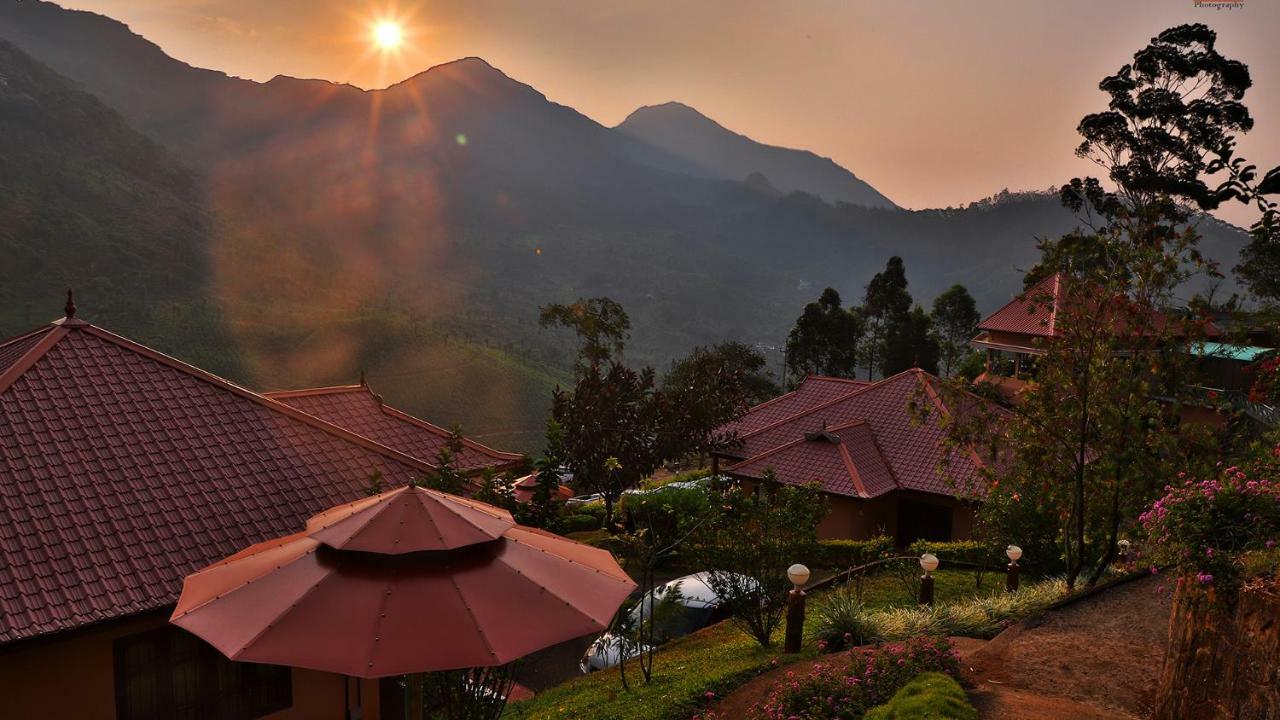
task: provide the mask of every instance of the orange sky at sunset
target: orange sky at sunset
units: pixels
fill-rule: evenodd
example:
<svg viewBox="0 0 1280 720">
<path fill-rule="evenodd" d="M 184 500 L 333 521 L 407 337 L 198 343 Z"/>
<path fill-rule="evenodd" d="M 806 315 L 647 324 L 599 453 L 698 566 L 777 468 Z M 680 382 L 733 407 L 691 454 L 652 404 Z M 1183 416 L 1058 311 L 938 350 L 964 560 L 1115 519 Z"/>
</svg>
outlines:
<svg viewBox="0 0 1280 720">
<path fill-rule="evenodd" d="M 733 129 L 764 142 L 808 149 L 835 159 L 903 206 L 914 208 L 962 204 L 1001 190 L 1045 188 L 1092 169 L 1073 156 L 1078 118 L 1103 106 L 1096 84 L 1162 28 L 1184 22 L 1205 22 L 1218 30 L 1221 51 L 1250 65 L 1255 85 L 1246 98 L 1258 126 L 1241 144 L 1242 155 L 1268 168 L 1280 163 L 1280 45 L 1273 39 L 1280 24 L 1280 2 L 1252 0 L 1231 10 L 1196 7 L 1193 0 L 1095 0 L 1013 3 L 1006 0 L 947 2 L 870 0 L 647 2 L 537 0 L 348 2 L 317 0 L 68 0 L 64 5 L 115 16 L 183 61 L 262 81 L 279 74 L 330 79 L 369 88 L 386 86 L 433 65 L 466 56 L 481 56 L 513 77 L 609 126 L 639 106 L 679 99 Z M 398 52 L 380 52 L 371 44 L 372 23 L 388 17 L 400 23 L 405 36 Z M 1252 220 L 1248 211 L 1234 208 L 1221 215 L 1240 224 Z"/>
</svg>

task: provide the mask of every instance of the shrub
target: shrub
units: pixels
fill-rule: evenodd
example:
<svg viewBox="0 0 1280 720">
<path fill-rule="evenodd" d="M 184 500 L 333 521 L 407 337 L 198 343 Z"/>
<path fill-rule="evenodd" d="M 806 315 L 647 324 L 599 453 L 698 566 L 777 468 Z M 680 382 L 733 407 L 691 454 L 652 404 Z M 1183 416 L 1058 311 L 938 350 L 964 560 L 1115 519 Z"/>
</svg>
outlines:
<svg viewBox="0 0 1280 720">
<path fill-rule="evenodd" d="M 859 717 L 869 709 L 886 702 L 913 678 L 924 672 L 956 673 L 959 669 L 958 659 L 946 638 L 917 638 L 901 643 L 893 643 L 865 648 L 855 648 L 847 653 L 848 661 L 816 666 L 803 676 L 790 671 L 755 710 L 763 720 L 829 720 Z"/>
<path fill-rule="evenodd" d="M 986 638 L 994 636 L 1014 621 L 1043 610 L 1065 594 L 1065 582 L 1055 579 L 1021 586 L 1015 593 L 997 592 L 963 601 L 935 607 L 907 607 L 868 612 L 857 602 L 855 592 L 847 586 L 831 591 L 815 609 L 816 636 L 826 649 L 839 649 L 847 645 L 876 640 L 900 640 L 922 636 L 960 636 Z"/>
<path fill-rule="evenodd" d="M 707 515 L 710 501 L 708 491 L 701 487 L 672 487 L 667 485 L 642 493 L 624 495 L 621 502 L 621 512 L 625 525 L 629 528 L 644 528 L 661 538 L 672 541 L 684 534 L 680 530 Z"/>
<path fill-rule="evenodd" d="M 558 525 L 563 533 L 569 533 L 584 532 L 601 529 L 602 518 L 590 514 L 582 513 L 574 513 L 560 517 Z"/>
<path fill-rule="evenodd" d="M 815 635 L 822 650 L 832 652 L 870 643 L 879 639 L 876 628 L 870 617 L 869 612 L 859 598 L 855 590 L 846 585 L 820 596 L 813 610 L 814 618 L 818 629 Z"/>
<path fill-rule="evenodd" d="M 890 554 L 893 549 L 893 540 L 885 535 L 865 540 L 828 539 L 819 541 L 818 556 L 816 563 L 819 566 L 844 569 L 863 565 Z"/>
<path fill-rule="evenodd" d="M 969 702 L 962 688 L 953 678 L 941 673 L 929 672 L 918 676 L 900 689 L 888 703 L 872 709 L 866 713 L 863 720 L 978 720 L 977 712 Z"/>
<path fill-rule="evenodd" d="M 917 540 L 908 547 L 908 554 L 917 556 L 927 553 L 931 553 L 940 559 L 944 566 L 953 563 L 966 564 L 965 569 L 974 573 L 975 585 L 980 588 L 983 577 L 989 569 L 999 568 L 1006 560 L 1001 552 L 990 543 L 974 540 L 952 541 L 937 541 Z"/>
<path fill-rule="evenodd" d="M 1224 470 L 1219 478 L 1200 480 L 1185 477 L 1179 486 L 1165 486 L 1166 494 L 1140 516 L 1140 522 L 1150 537 L 1157 560 L 1181 564 L 1183 573 L 1197 583 L 1231 591 L 1240 581 L 1246 552 L 1274 549 L 1280 540 L 1280 483 L 1269 477 L 1252 478 L 1242 468 L 1230 467 Z"/>
<path fill-rule="evenodd" d="M 826 513 L 826 506 L 817 485 L 795 486 L 780 483 L 757 496 L 734 487 L 717 496 L 712 506 L 713 518 L 699 527 L 696 544 L 697 555 L 709 572 L 706 583 L 722 600 L 734 624 L 757 640 L 762 647 L 770 647 L 774 630 L 781 622 L 792 586 L 784 570 L 797 558 L 813 556 L 817 544 L 816 527 Z M 771 473 L 766 473 L 765 486 L 773 486 Z"/>
</svg>

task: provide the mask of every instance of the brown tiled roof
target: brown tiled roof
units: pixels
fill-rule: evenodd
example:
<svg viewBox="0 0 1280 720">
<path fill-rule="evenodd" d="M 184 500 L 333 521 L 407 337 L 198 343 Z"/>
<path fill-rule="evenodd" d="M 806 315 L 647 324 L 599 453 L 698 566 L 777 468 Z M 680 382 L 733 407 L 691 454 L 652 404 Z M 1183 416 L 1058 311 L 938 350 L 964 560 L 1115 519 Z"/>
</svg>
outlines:
<svg viewBox="0 0 1280 720">
<path fill-rule="evenodd" d="M 890 473 L 900 488 L 946 495 L 980 492 L 977 482 L 981 461 L 974 453 L 945 449 L 943 418 L 951 412 L 935 389 L 938 379 L 919 369 L 911 369 L 839 398 L 811 407 L 805 411 L 741 436 L 739 445 L 722 454 L 746 461 L 730 469 L 740 468 L 785 445 L 790 445 L 798 452 L 805 452 L 813 443 L 797 444 L 797 440 L 829 428 L 846 427 L 860 422 L 865 423 Z M 804 466 L 804 461 L 790 458 L 786 465 L 776 469 L 782 482 L 805 483 L 813 478 L 802 475 L 784 477 L 782 469 Z M 928 413 L 912 413 L 912 404 L 928 406 Z M 973 402 L 984 402 L 974 396 Z"/>
<path fill-rule="evenodd" d="M 739 420 L 723 427 L 725 431 L 731 430 L 741 435 L 752 432 L 815 406 L 846 395 L 870 385 L 870 382 L 825 376 L 809 375 L 799 383 L 795 390 L 754 406 Z"/>
<path fill-rule="evenodd" d="M 247 545 L 293 530 L 316 512 L 363 495 L 371 473 L 380 471 L 388 483 L 399 484 L 431 471 L 430 465 L 77 319 L 67 319 L 0 346 L 6 365 L 0 373 L 0 644 L 168 606 L 176 600 L 184 576 Z"/>
<path fill-rule="evenodd" d="M 289 391 L 267 392 L 266 396 L 326 421 L 347 429 L 426 462 L 434 462 L 450 436 L 449 431 L 389 406 L 365 384 Z M 464 437 L 462 450 L 455 458 L 456 466 L 464 472 L 473 472 L 487 468 L 502 469 L 522 460 L 519 454 L 498 451 Z"/>
<path fill-rule="evenodd" d="M 864 498 L 877 497 L 899 487 L 883 455 L 876 444 L 874 433 L 865 421 L 856 421 L 839 427 L 810 433 L 731 467 L 727 471 L 736 476 L 760 479 L 772 470 L 779 481 L 795 484 L 819 481 L 827 493 Z"/>
<path fill-rule="evenodd" d="M 1044 337 L 1053 337 L 1056 305 L 1060 290 L 1060 275 L 1054 274 L 1043 279 L 991 315 L 981 321 L 978 326 L 979 330 L 1011 333 Z"/>
</svg>

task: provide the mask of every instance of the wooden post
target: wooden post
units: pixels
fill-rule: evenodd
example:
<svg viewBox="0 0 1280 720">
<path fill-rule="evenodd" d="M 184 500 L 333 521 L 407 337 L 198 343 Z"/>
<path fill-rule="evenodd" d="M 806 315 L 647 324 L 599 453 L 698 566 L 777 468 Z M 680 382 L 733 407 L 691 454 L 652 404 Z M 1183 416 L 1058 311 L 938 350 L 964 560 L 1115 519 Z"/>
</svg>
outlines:
<svg viewBox="0 0 1280 720">
<path fill-rule="evenodd" d="M 805 610 L 805 594 L 803 590 L 797 588 L 790 591 L 788 598 L 788 607 L 786 621 L 784 651 L 788 653 L 798 653 L 801 648 Z"/>
<path fill-rule="evenodd" d="M 1015 592 L 1019 587 L 1019 578 L 1020 570 L 1016 561 L 1013 561 L 1008 564 L 1007 569 L 1006 588 L 1007 592 Z"/>
<path fill-rule="evenodd" d="M 926 572 L 921 578 L 919 600 L 920 605 L 932 606 L 934 603 L 934 580 L 930 573 Z"/>
</svg>

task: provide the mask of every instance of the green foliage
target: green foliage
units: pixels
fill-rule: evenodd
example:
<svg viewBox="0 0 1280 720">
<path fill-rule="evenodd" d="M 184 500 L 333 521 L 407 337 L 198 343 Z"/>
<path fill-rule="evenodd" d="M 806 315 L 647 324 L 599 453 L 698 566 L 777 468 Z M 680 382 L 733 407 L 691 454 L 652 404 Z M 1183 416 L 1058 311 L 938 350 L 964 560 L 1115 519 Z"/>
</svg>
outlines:
<svg viewBox="0 0 1280 720">
<path fill-rule="evenodd" d="M 756 404 L 775 397 L 780 391 L 772 372 L 768 370 L 765 357 L 751 346 L 736 340 L 711 346 L 695 348 L 687 357 L 674 361 L 663 378 L 662 387 L 673 394 L 679 394 L 675 389 L 680 388 L 685 390 L 711 386 L 724 386 L 727 380 L 731 380 L 745 397 L 747 404 Z M 726 404 L 733 408 L 733 402 Z"/>
<path fill-rule="evenodd" d="M 890 554 L 894 546 L 893 538 L 882 535 L 867 540 L 825 539 L 818 541 L 818 551 L 815 565 L 837 569 L 846 569 L 862 565 Z"/>
<path fill-rule="evenodd" d="M 715 346 L 695 348 L 688 356 L 673 363 L 662 382 L 665 413 L 663 432 L 672 438 L 673 452 L 696 453 L 700 455 L 723 447 L 736 440 L 736 435 L 720 429 L 727 423 L 741 417 L 760 393 L 772 394 L 777 389 L 764 371 L 765 360 L 757 351 L 742 343 L 733 342 Z"/>
<path fill-rule="evenodd" d="M 714 697 L 731 691 L 747 680 L 770 668 L 777 656 L 740 633 L 730 623 L 721 623 L 669 643 L 659 650 L 653 680 L 625 691 L 620 687 L 618 669 L 613 668 L 574 679 L 540 693 L 532 700 L 509 705 L 503 717 L 510 720 L 686 720 L 707 701 L 708 692 Z"/>
<path fill-rule="evenodd" d="M 866 321 L 866 340 L 863 346 L 863 363 L 868 369 L 868 378 L 874 377 L 878 369 L 880 376 L 888 375 L 887 366 L 894 352 L 891 343 L 892 339 L 901 345 L 903 337 L 909 335 L 908 328 L 912 299 L 908 289 L 904 263 L 900 257 L 894 256 L 888 260 L 885 270 L 875 275 L 867 285 L 862 308 L 862 313 Z"/>
<path fill-rule="evenodd" d="M 864 716 L 864 720 L 978 720 L 978 714 L 969 702 L 963 689 L 952 677 L 935 671 L 919 675 L 900 689 L 888 703 L 871 709 Z"/>
<path fill-rule="evenodd" d="M 856 308 L 843 309 L 838 291 L 827 287 L 817 301 L 807 304 L 788 336 L 786 350 L 788 371 L 801 379 L 810 373 L 840 377 L 854 377 L 859 361 L 859 346 L 864 330 L 864 324 L 860 311 Z"/>
<path fill-rule="evenodd" d="M 971 567 L 963 568 L 973 572 L 976 587 L 981 587 L 984 575 L 993 568 L 997 569 L 1007 564 L 1007 557 L 1004 553 L 1004 546 L 997 546 L 989 540 L 938 541 L 917 540 L 908 547 L 907 554 L 917 556 L 929 553 L 937 556 L 944 566 L 957 562 Z"/>
<path fill-rule="evenodd" d="M 1095 178 L 1075 178 L 1061 189 L 1063 205 L 1087 217 L 1088 229 L 1045 244 L 1041 272 L 1059 272 L 1058 294 L 1025 298 L 1034 305 L 1054 304 L 1054 335 L 1042 341 L 1036 380 L 1004 417 L 971 418 L 951 425 L 952 437 L 966 447 L 1013 451 L 992 465 L 1004 471 L 992 479 L 979 522 L 985 536 L 1023 545 L 1044 543 L 1051 528 L 1059 533 L 1055 555 L 1063 559 L 1069 586 L 1082 577 L 1094 585 L 1116 558 L 1119 535 L 1158 494 L 1158 483 L 1179 469 L 1195 473 L 1217 455 L 1222 441 L 1207 427 L 1181 422 L 1182 405 L 1196 380 L 1187 344 L 1205 336 L 1205 322 L 1171 311 L 1177 288 L 1199 271 L 1212 271 L 1199 251 L 1192 209 L 1209 210 L 1242 191 L 1236 179 L 1211 188 L 1208 179 L 1229 166 L 1235 135 L 1253 124 L 1240 100 L 1250 84 L 1247 68 L 1216 53 L 1214 32 L 1203 25 L 1185 25 L 1166 30 L 1099 86 L 1109 97 L 1108 110 L 1083 117 L 1078 128 L 1083 140 L 1076 153 L 1105 169 L 1114 190 Z"/>
<path fill-rule="evenodd" d="M 855 649 L 848 653 L 848 661 L 815 665 L 808 673 L 779 682 L 757 709 L 760 720 L 833 720 L 859 717 L 868 710 L 891 699 L 896 692 L 921 673 L 932 672 L 959 673 L 959 659 L 945 638 L 920 637 L 902 642 Z"/>
<path fill-rule="evenodd" d="M 858 593 L 850 591 L 849 587 L 843 587 L 819 595 L 809 611 L 817 628 L 814 634 L 820 651 L 832 652 L 875 642 L 880 639 L 880 628 L 874 623 L 870 613 Z"/>
<path fill-rule="evenodd" d="M 629 337 L 630 319 L 619 303 L 606 297 L 581 299 L 569 305 L 553 304 L 542 307 L 540 311 L 540 322 L 543 327 L 561 326 L 574 330 L 580 341 L 579 362 L 589 366 L 598 366 L 619 358 Z"/>
<path fill-rule="evenodd" d="M 515 513 L 518 509 L 518 505 L 515 501 L 509 479 L 503 476 L 498 476 L 490 469 L 486 469 L 479 480 L 479 484 L 471 497 L 476 500 Z"/>
<path fill-rule="evenodd" d="M 993 637 L 1015 621 L 1042 611 L 1066 595 L 1066 584 L 1060 578 L 1024 584 L 1014 593 L 995 590 L 983 595 L 953 602 L 937 604 L 933 607 L 919 606 L 889 608 L 869 613 L 866 620 L 874 629 L 875 636 L 883 640 L 903 639 L 922 635 L 959 636 L 982 638 Z"/>
<path fill-rule="evenodd" d="M 889 376 L 913 367 L 918 367 L 930 373 L 937 373 L 940 354 L 939 344 L 933 328 L 933 319 L 917 304 L 901 323 L 894 326 L 886 340 L 882 375 Z"/>
<path fill-rule="evenodd" d="M 612 524 L 615 503 L 626 489 L 635 487 L 665 463 L 695 452 L 706 452 L 731 440 L 718 431 L 723 424 L 741 416 L 748 406 L 745 374 L 753 364 L 752 357 L 741 354 L 742 346 L 697 349 L 687 360 L 676 364 L 668 376 L 668 387 L 657 389 L 653 368 L 634 370 L 617 361 L 629 323 L 623 308 L 606 297 L 569 305 L 543 308 L 544 324 L 564 324 L 577 330 L 582 344 L 572 390 L 556 389 L 552 409 L 559 447 L 580 488 L 603 496 L 606 525 Z"/>
<path fill-rule="evenodd" d="M 459 470 L 456 465 L 456 457 L 464 448 L 461 428 L 456 425 L 450 429 L 449 436 L 444 446 L 442 446 L 433 462 L 435 470 L 426 477 L 422 483 L 425 487 L 454 495 L 464 495 L 469 488 L 470 483 L 466 475 Z"/>
<path fill-rule="evenodd" d="M 621 507 L 624 524 L 631 528 L 643 528 L 669 543 L 681 538 L 690 525 L 707 516 L 710 511 L 710 499 L 708 490 L 702 487 L 676 487 L 665 486 L 642 493 L 624 495 Z"/>
<path fill-rule="evenodd" d="M 955 371 L 955 376 L 959 378 L 967 384 L 972 384 L 973 381 L 986 370 L 986 360 L 984 354 L 976 351 L 972 351 L 963 356 Z"/>
<path fill-rule="evenodd" d="M 874 596 L 855 584 L 847 584 L 822 594 L 814 605 L 814 636 L 822 642 L 820 650 L 837 651 L 854 645 L 904 639 L 925 635 L 985 638 L 993 637 L 1013 622 L 1042 611 L 1064 596 L 1067 588 L 1061 579 L 1022 584 L 1016 592 L 1009 593 L 1001 589 L 975 595 L 971 584 L 967 594 L 953 594 L 959 587 L 950 586 L 952 600 L 939 599 L 934 607 L 918 606 L 910 600 L 889 606 L 866 602 Z M 944 576 L 938 572 L 936 579 L 941 580 Z"/>
<path fill-rule="evenodd" d="M 696 551 L 703 565 L 710 570 L 707 583 L 723 600 L 735 624 L 766 648 L 785 611 L 787 595 L 792 588 L 784 570 L 799 560 L 816 556 L 816 527 L 827 512 L 818 485 L 799 487 L 779 484 L 766 477 L 759 494 L 750 494 L 734 487 L 728 488 L 712 506 L 713 517 L 699 529 Z"/>
<path fill-rule="evenodd" d="M 1262 469 L 1262 474 L 1254 474 L 1253 469 L 1231 466 L 1212 477 L 1201 480 L 1185 477 L 1173 485 L 1166 486 L 1166 494 L 1151 505 L 1139 518 L 1151 541 L 1157 560 L 1169 563 L 1180 563 L 1181 571 L 1197 584 L 1213 586 L 1227 592 L 1233 591 L 1243 575 L 1244 557 L 1248 553 L 1275 549 L 1280 543 L 1280 484 L 1275 476 Z M 1272 452 L 1280 454 L 1280 444 Z"/>
<path fill-rule="evenodd" d="M 601 529 L 602 519 L 598 516 L 582 513 L 566 514 L 559 518 L 558 526 L 562 533 L 571 533 L 584 532 Z"/>
<path fill-rule="evenodd" d="M 965 359 L 973 354 L 968 344 L 976 332 L 976 327 L 981 318 L 974 299 L 963 285 L 956 284 L 936 297 L 932 306 L 933 329 L 938 343 L 940 367 L 943 376 L 949 376 L 961 368 Z"/>
</svg>

